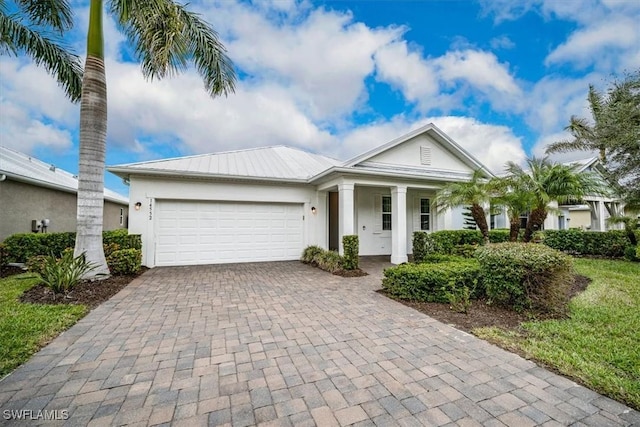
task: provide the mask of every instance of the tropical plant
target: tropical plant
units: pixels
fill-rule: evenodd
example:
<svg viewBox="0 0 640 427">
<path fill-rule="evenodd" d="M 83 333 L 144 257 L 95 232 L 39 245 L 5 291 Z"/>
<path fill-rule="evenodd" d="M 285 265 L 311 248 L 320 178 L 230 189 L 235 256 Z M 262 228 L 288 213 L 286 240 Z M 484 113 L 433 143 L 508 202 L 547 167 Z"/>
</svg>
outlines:
<svg viewBox="0 0 640 427">
<path fill-rule="evenodd" d="M 607 91 L 606 95 L 596 90 L 593 86 L 589 86 L 588 99 L 592 117 L 590 121 L 584 118 L 571 117 L 570 122 L 566 129 L 571 134 L 572 139 L 553 143 L 547 149 L 547 153 L 578 151 L 597 151 L 612 185 L 619 186 L 624 198 L 628 200 L 640 201 L 640 70 L 635 70 L 620 81 L 614 81 Z"/>
<path fill-rule="evenodd" d="M 475 222 L 482 234 L 485 242 L 489 243 L 489 231 L 484 206 L 489 204 L 492 194 L 492 189 L 486 178 L 486 173 L 479 169 L 474 171 L 470 180 L 466 182 L 457 182 L 446 185 L 437 195 L 436 201 L 439 211 L 443 211 L 455 207 L 469 205 L 471 214 Z"/>
<path fill-rule="evenodd" d="M 510 180 L 519 192 L 531 194 L 529 215 L 523 241 L 528 242 L 532 239 L 534 232 L 541 229 L 550 209 L 550 202 L 563 203 L 574 200 L 581 200 L 586 194 L 603 194 L 602 182 L 589 172 L 585 171 L 579 172 L 578 165 L 568 165 L 551 162 L 548 158 L 531 158 L 527 159 L 528 170 L 513 162 L 508 162 L 506 167 L 508 174 L 506 179 Z"/>
<path fill-rule="evenodd" d="M 634 202 L 630 202 L 624 206 L 624 214 L 613 215 L 607 219 L 607 224 L 623 224 L 625 232 L 632 246 L 638 246 L 638 240 L 636 236 L 635 231 L 640 228 L 640 203 Z"/>
<path fill-rule="evenodd" d="M 203 79 L 206 89 L 211 96 L 226 95 L 234 91 L 235 75 L 231 62 L 215 31 L 205 21 L 182 5 L 171 0 L 110 0 L 107 9 L 113 15 L 134 48 L 135 55 L 141 63 L 143 76 L 150 79 L 167 77 L 185 70 L 190 61 Z M 91 0 L 87 41 L 87 54 L 83 79 L 80 113 L 80 147 L 78 189 L 77 229 L 75 249 L 76 254 L 86 253 L 87 259 L 98 266 L 91 274 L 109 274 L 102 243 L 103 195 L 107 124 L 107 95 L 102 26 L 103 0 Z"/>
<path fill-rule="evenodd" d="M 38 65 L 44 66 L 48 73 L 52 74 L 63 88 L 69 98 L 74 102 L 80 100 L 82 81 L 82 65 L 79 57 L 67 50 L 57 38 L 73 26 L 73 15 L 67 0 L 52 0 L 50 1 L 16 1 L 8 6 L 4 1 L 0 1 L 0 54 L 11 54 L 16 55 L 20 52 L 24 52 Z"/>
<path fill-rule="evenodd" d="M 534 195 L 521 185 L 521 181 L 512 176 L 498 177 L 492 180 L 492 184 L 496 191 L 496 196 L 493 200 L 494 204 L 501 206 L 506 209 L 510 224 L 509 233 L 509 241 L 516 242 L 518 238 L 520 227 L 520 220 L 521 216 L 527 214 L 535 202 Z"/>
<path fill-rule="evenodd" d="M 91 262 L 87 261 L 84 254 L 75 257 L 71 251 L 67 251 L 59 259 L 52 255 L 46 257 L 40 267 L 39 274 L 44 284 L 52 290 L 56 294 L 66 293 L 73 289 L 80 281 L 85 274 L 95 269 L 95 265 Z"/>
</svg>

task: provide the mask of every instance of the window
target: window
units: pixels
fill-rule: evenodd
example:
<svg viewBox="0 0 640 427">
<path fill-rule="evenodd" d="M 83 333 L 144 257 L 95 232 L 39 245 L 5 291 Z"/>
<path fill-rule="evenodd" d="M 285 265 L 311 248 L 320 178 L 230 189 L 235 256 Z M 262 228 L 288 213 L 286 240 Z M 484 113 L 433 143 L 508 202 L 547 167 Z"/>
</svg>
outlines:
<svg viewBox="0 0 640 427">
<path fill-rule="evenodd" d="M 124 209 L 122 208 L 120 208 L 120 212 L 119 223 L 120 226 L 124 225 Z"/>
<path fill-rule="evenodd" d="M 430 231 L 430 199 L 420 198 L 420 230 L 425 231 Z"/>
<path fill-rule="evenodd" d="M 391 196 L 382 196 L 382 230 L 391 230 L 392 228 L 391 200 Z"/>
</svg>

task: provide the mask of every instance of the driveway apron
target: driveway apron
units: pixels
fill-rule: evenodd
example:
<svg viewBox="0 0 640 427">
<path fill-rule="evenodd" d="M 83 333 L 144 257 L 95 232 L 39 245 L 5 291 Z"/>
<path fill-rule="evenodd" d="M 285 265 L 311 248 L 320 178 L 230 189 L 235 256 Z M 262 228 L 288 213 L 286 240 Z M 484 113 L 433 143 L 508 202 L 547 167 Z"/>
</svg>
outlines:
<svg viewBox="0 0 640 427">
<path fill-rule="evenodd" d="M 640 413 L 523 359 L 376 293 L 384 262 L 368 258 L 363 267 L 372 273 L 362 278 L 341 278 L 297 262 L 282 262 L 161 268 L 151 269 L 37 353 L 31 360 L 0 382 L 0 423 L 23 425 L 178 425 L 369 426 L 414 425 L 505 426 L 619 426 L 640 425 Z M 10 410 L 57 415 L 58 420 L 6 420 Z"/>
</svg>

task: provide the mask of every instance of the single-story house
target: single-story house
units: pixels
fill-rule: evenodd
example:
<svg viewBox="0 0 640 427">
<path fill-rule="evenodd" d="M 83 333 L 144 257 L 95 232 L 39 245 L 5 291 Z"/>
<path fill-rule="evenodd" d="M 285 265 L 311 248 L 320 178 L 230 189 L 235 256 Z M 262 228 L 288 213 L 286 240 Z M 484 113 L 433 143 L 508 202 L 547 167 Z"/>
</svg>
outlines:
<svg viewBox="0 0 640 427">
<path fill-rule="evenodd" d="M 78 184 L 77 177 L 52 165 L 43 162 L 33 157 L 6 147 L 0 146 L 0 241 L 15 233 L 45 232 L 64 232 L 76 230 L 77 207 L 77 192 Z M 109 230 L 127 227 L 129 199 L 109 189 L 104 190 L 104 229 Z"/>
<path fill-rule="evenodd" d="M 488 177 L 493 176 L 487 168 L 432 123 L 347 161 L 343 161 L 284 146 L 267 147 L 112 166 L 106 169 L 130 182 L 130 232 L 143 235 L 143 264 L 150 267 L 179 265 L 299 259 L 305 246 L 316 245 L 341 252 L 342 235 L 359 235 L 360 255 L 389 255 L 392 263 L 404 263 L 412 250 L 411 239 L 413 231 L 461 228 L 463 223 L 460 211 L 456 216 L 452 211 L 438 212 L 433 203 L 439 189 L 451 182 L 468 180 L 474 170 L 479 169 Z"/>
</svg>

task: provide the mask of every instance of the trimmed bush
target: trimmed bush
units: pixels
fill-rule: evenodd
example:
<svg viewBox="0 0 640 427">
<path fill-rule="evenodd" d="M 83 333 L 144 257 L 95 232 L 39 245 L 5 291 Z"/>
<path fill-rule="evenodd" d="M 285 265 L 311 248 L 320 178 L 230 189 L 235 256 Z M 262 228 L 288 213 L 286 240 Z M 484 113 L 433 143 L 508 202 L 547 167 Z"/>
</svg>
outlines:
<svg viewBox="0 0 640 427">
<path fill-rule="evenodd" d="M 417 231 L 413 233 L 412 245 L 413 249 L 413 260 L 415 263 L 419 263 L 423 262 L 426 257 L 431 254 L 435 253 L 435 246 L 430 234 L 423 231 Z"/>
<path fill-rule="evenodd" d="M 640 259 L 640 245 L 639 243 L 636 247 L 636 257 L 639 261 Z"/>
<path fill-rule="evenodd" d="M 3 242 L 7 250 L 7 262 L 19 262 L 26 263 L 30 257 L 39 255 L 48 256 L 52 254 L 57 258 L 60 258 L 66 248 L 73 248 L 75 245 L 75 233 L 71 232 L 64 232 L 60 233 L 29 233 L 15 234 L 6 238 Z M 120 249 L 141 249 L 141 235 L 129 235 L 126 229 L 107 231 L 103 232 L 103 245 L 107 245 L 117 244 Z"/>
<path fill-rule="evenodd" d="M 478 249 L 479 245 L 464 244 L 462 245 L 458 245 L 453 248 L 453 255 L 459 256 L 465 258 L 470 258 L 474 257 L 475 251 Z"/>
<path fill-rule="evenodd" d="M 489 239 L 491 243 L 497 243 L 508 242 L 510 237 L 510 230 L 508 229 L 492 229 L 494 230 L 489 230 Z"/>
<path fill-rule="evenodd" d="M 142 255 L 141 250 L 132 248 L 130 249 L 122 249 L 113 251 L 107 258 L 107 264 L 112 275 L 124 275 L 135 274 L 140 270 L 141 266 Z"/>
<path fill-rule="evenodd" d="M 8 259 L 8 252 L 5 244 L 4 243 L 0 243 L 0 270 L 1 270 L 6 267 L 9 262 Z"/>
<path fill-rule="evenodd" d="M 625 260 L 636 262 L 640 261 L 640 258 L 637 257 L 638 247 L 640 245 L 636 246 L 632 246 L 630 245 L 625 248 L 624 255 Z"/>
<path fill-rule="evenodd" d="M 584 255 L 599 256 L 615 258 L 623 257 L 625 253 L 625 248 L 629 245 L 629 241 L 624 230 L 611 230 L 606 232 L 590 231 L 583 231 L 576 229 L 568 230 L 548 230 L 544 231 L 544 236 L 543 243 L 551 248 L 575 255 Z"/>
<path fill-rule="evenodd" d="M 28 271 L 36 274 L 41 275 L 44 269 L 45 264 L 47 261 L 48 257 L 43 255 L 38 255 L 31 257 L 27 260 L 26 265 Z"/>
<path fill-rule="evenodd" d="M 573 268 L 571 258 L 561 252 L 542 245 L 515 243 L 502 243 L 482 247 L 475 254 L 479 262 L 482 282 L 485 286 L 486 294 L 492 303 L 507 307 L 513 307 L 518 310 L 530 308 L 535 308 L 543 311 L 559 313 L 565 311 L 568 300 L 568 292 L 573 282 Z"/>
<path fill-rule="evenodd" d="M 342 261 L 342 267 L 346 270 L 356 270 L 359 266 L 359 239 L 357 235 L 344 235 L 343 238 L 343 243 L 344 253 Z"/>
<path fill-rule="evenodd" d="M 415 264 L 405 264 L 389 268 L 384 271 L 382 287 L 393 296 L 414 301 L 433 302 L 449 302 L 452 294 L 459 295 L 467 292 L 474 297 L 481 295 L 482 291 L 478 281 L 479 273 L 479 266 L 476 260 L 464 260 L 455 257 L 439 262 Z M 464 292 L 464 288 L 469 289 Z"/>
</svg>

